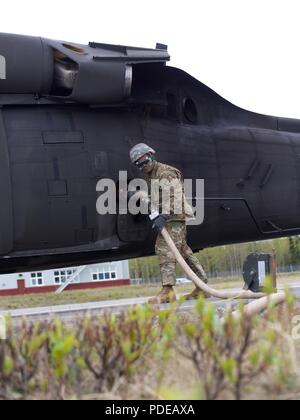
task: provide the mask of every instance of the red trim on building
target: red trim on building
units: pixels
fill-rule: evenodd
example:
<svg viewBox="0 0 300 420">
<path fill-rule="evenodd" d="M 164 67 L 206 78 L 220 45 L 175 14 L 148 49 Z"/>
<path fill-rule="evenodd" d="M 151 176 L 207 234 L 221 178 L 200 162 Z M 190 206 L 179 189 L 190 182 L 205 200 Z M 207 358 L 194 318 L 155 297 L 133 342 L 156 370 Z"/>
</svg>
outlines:
<svg viewBox="0 0 300 420">
<path fill-rule="evenodd" d="M 18 288 L 14 289 L 0 290 L 0 296 L 12 296 L 28 294 L 35 294 L 48 293 L 55 292 L 60 286 L 55 285 L 51 286 L 30 287 L 26 288 L 25 285 L 25 280 L 20 279 L 22 280 L 18 280 Z M 65 290 L 67 291 L 78 290 L 93 289 L 114 287 L 123 286 L 130 286 L 130 279 L 123 279 L 125 280 L 101 281 L 97 282 L 97 281 L 85 283 L 73 283 L 67 286 Z"/>
</svg>

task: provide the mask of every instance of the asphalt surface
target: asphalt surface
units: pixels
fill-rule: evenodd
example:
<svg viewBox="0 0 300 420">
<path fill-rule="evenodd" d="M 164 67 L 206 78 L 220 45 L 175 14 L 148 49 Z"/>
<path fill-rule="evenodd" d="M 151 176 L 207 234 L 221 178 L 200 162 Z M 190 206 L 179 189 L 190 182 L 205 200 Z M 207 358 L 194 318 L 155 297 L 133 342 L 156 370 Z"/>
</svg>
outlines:
<svg viewBox="0 0 300 420">
<path fill-rule="evenodd" d="M 118 300 L 94 302 L 46 307 L 34 308 L 25 308 L 14 310 L 10 310 L 0 311 L 0 316 L 10 315 L 14 319 L 17 321 L 23 318 L 31 320 L 48 320 L 52 318 L 61 318 L 71 321 L 88 313 L 95 315 L 105 312 L 119 313 L 135 305 L 143 305 L 149 300 L 148 296 L 143 298 L 124 299 Z M 237 301 L 227 300 L 222 300 L 210 299 L 210 301 L 214 302 L 218 308 L 222 309 L 235 307 L 237 305 Z M 194 308 L 196 301 L 189 301 L 180 306 L 180 311 L 188 311 Z M 300 299 L 300 283 L 290 285 L 290 289 L 296 297 L 298 299 Z M 238 294 L 242 290 L 238 289 L 227 289 Z M 161 309 L 168 307 L 168 305 L 161 305 Z"/>
</svg>

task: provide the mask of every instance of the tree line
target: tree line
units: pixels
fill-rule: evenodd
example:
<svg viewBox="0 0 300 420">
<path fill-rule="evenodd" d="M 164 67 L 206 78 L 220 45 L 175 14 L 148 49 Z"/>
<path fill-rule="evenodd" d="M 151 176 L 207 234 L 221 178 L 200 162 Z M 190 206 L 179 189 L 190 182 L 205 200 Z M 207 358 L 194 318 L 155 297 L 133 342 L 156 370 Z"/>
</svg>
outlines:
<svg viewBox="0 0 300 420">
<path fill-rule="evenodd" d="M 284 238 L 266 241 L 239 244 L 223 246 L 212 248 L 208 248 L 196 254 L 199 260 L 204 267 L 209 276 L 215 276 L 224 273 L 232 273 L 241 272 L 245 260 L 250 253 L 257 252 L 270 253 L 274 250 L 276 250 L 278 266 L 285 267 L 292 265 L 300 265 L 300 236 L 295 237 Z M 139 279 L 141 278 L 145 280 L 156 279 L 160 278 L 160 271 L 157 257 L 149 257 L 137 259 L 130 261 L 130 274 L 132 279 Z M 184 276 L 180 267 L 177 267 L 177 277 Z"/>
</svg>

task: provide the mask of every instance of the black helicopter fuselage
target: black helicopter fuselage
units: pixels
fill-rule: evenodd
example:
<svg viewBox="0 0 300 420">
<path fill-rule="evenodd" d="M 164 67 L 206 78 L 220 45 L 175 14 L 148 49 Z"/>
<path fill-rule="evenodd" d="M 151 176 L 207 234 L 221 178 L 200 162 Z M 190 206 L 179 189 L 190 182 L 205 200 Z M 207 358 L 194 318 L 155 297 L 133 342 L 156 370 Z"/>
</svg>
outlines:
<svg viewBox="0 0 300 420">
<path fill-rule="evenodd" d="M 267 239 L 300 234 L 300 121 L 260 115 L 243 110 L 229 103 L 204 85 L 181 70 L 166 66 L 167 58 L 162 50 L 153 50 L 162 54 L 159 60 L 150 59 L 132 63 L 131 88 L 125 100 L 117 97 L 111 101 L 106 99 L 103 103 L 92 100 L 93 90 L 81 101 L 79 92 L 66 92 L 59 82 L 60 73 L 56 73 L 56 86 L 52 76 L 46 96 L 33 87 L 20 93 L 10 87 L 1 90 L 2 82 L 9 81 L 9 67 L 7 59 L 7 79 L 0 81 L 0 181 L 1 200 L 0 221 L 0 273 L 27 271 L 79 265 L 146 256 L 154 253 L 155 235 L 146 220 L 128 215 L 99 215 L 96 210 L 97 193 L 96 186 L 100 179 L 109 178 L 118 182 L 120 171 L 127 171 L 130 180 L 141 176 L 129 161 L 129 149 L 144 139 L 157 151 L 158 159 L 181 170 L 186 179 L 205 179 L 205 217 L 203 225 L 189 227 L 189 242 L 194 251 L 207 247 Z M 4 47 L 10 38 L 6 34 L 2 43 L 0 34 L 0 55 L 5 56 Z M 104 48 L 101 43 L 89 48 Z M 194 194 L 193 201 L 202 200 Z M 86 80 L 82 92 L 87 92 Z M 24 37 L 26 42 L 32 39 Z"/>
</svg>

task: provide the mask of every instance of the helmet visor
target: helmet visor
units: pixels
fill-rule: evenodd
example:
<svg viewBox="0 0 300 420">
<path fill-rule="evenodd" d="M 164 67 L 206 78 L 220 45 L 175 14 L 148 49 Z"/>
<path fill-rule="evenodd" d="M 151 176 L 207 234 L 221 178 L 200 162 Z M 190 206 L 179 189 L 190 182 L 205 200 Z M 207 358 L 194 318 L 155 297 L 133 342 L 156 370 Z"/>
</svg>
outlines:
<svg viewBox="0 0 300 420">
<path fill-rule="evenodd" d="M 149 157 L 145 158 L 143 160 L 139 160 L 135 162 L 135 166 L 136 165 L 138 169 L 142 171 L 142 170 L 153 160 Z"/>
</svg>

